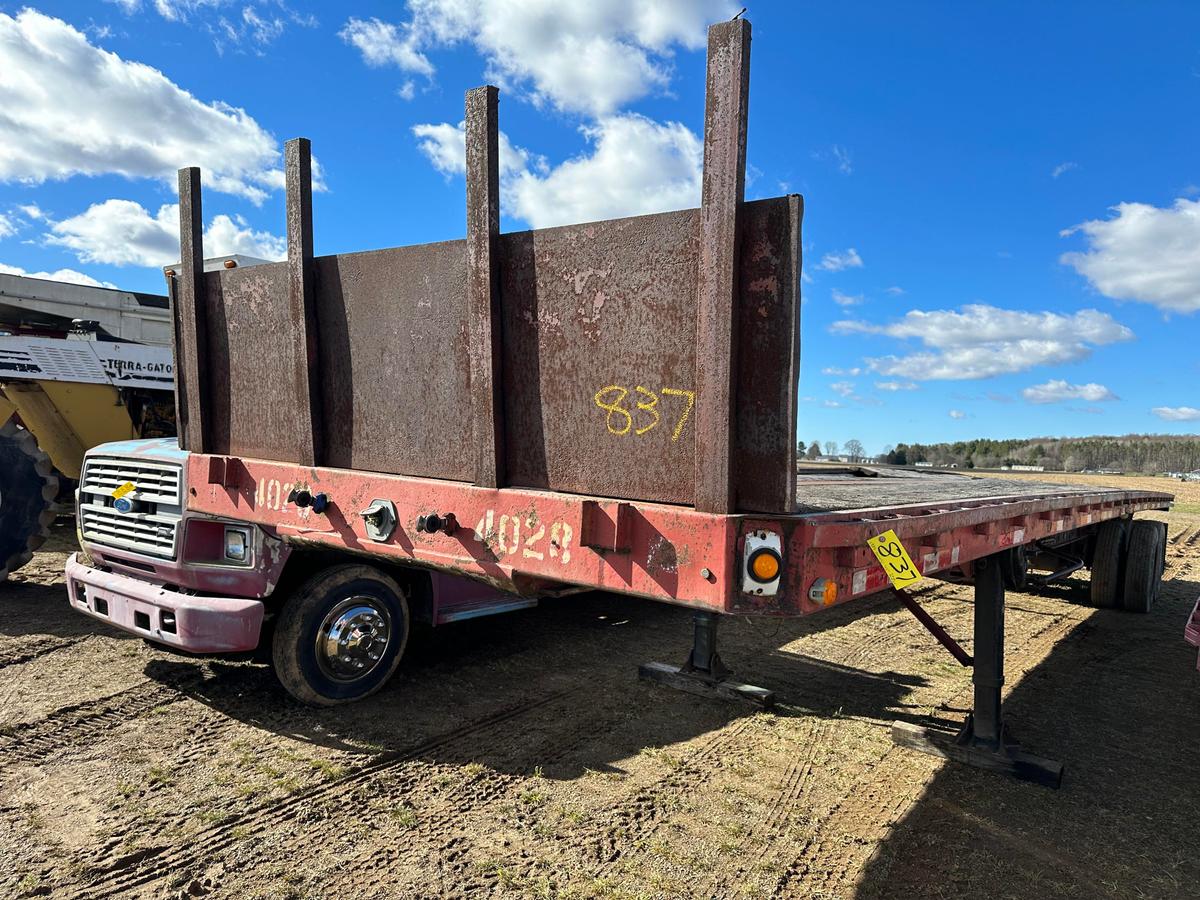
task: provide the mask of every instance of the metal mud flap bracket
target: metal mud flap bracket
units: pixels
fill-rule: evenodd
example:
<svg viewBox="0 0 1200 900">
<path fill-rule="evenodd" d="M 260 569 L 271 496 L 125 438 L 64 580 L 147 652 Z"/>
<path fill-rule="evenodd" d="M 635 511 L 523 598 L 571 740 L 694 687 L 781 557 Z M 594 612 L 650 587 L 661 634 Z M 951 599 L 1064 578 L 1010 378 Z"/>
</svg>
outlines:
<svg viewBox="0 0 1200 900">
<path fill-rule="evenodd" d="M 363 518 L 367 535 L 372 540 L 378 542 L 385 542 L 391 537 L 397 526 L 397 518 L 396 507 L 392 501 L 384 499 L 374 499 L 368 507 L 358 514 Z"/>
</svg>

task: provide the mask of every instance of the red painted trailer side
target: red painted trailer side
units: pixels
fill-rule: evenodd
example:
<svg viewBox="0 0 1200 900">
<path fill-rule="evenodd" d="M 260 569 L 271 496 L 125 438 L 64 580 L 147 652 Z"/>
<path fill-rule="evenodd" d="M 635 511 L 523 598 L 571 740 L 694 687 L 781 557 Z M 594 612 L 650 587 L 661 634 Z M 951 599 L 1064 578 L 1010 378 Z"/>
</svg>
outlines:
<svg viewBox="0 0 1200 900">
<path fill-rule="evenodd" d="M 1059 493 L 1026 492 L 1003 496 L 781 516 L 705 513 L 688 507 L 516 488 L 486 488 L 456 482 L 322 468 L 261 460 L 191 454 L 188 459 L 189 511 L 266 526 L 292 544 L 368 555 L 390 562 L 436 568 L 487 581 L 504 590 L 528 594 L 564 586 L 604 589 L 721 613 L 798 616 L 889 589 L 886 576 L 867 546 L 867 539 L 887 529 L 895 530 L 922 574 L 945 573 L 1007 549 L 1167 505 L 1171 496 L 1152 492 L 1061 489 Z M 778 534 L 784 568 L 782 582 L 768 595 L 744 590 L 743 569 L 746 534 Z M 396 528 L 384 541 L 371 539 L 362 514 L 378 498 L 395 504 Z M 431 514 L 452 515 L 459 526 L 450 534 L 421 530 L 417 522 Z M 300 491 L 324 497 L 322 513 L 288 500 Z M 813 600 L 809 591 L 820 578 L 837 584 L 836 596 Z M 971 480 L 961 479 L 969 496 Z"/>
</svg>

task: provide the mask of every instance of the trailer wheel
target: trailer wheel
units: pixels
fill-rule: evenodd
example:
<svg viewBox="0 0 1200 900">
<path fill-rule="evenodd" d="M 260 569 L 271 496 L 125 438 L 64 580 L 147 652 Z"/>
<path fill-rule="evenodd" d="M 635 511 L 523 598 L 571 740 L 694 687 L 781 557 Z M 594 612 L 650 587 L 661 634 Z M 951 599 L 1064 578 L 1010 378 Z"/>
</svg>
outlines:
<svg viewBox="0 0 1200 900">
<path fill-rule="evenodd" d="M 1127 544 L 1127 523 L 1120 518 L 1102 523 L 1097 530 L 1096 542 L 1091 569 L 1091 580 L 1090 593 L 1092 605 L 1102 608 L 1119 608 L 1121 604 Z"/>
<path fill-rule="evenodd" d="M 1132 523 L 1129 540 L 1125 574 L 1123 604 L 1125 609 L 1132 612 L 1149 613 L 1159 593 L 1165 565 L 1166 523 L 1147 520 L 1139 520 Z"/>
<path fill-rule="evenodd" d="M 999 557 L 1005 589 L 1022 592 L 1027 587 L 1029 566 L 1026 545 L 1019 545 L 1011 548 Z"/>
<path fill-rule="evenodd" d="M 356 563 L 335 566 L 310 577 L 285 603 L 276 620 L 271 651 L 275 674 L 287 693 L 308 705 L 331 706 L 364 698 L 382 687 L 394 672 L 405 649 L 410 623 L 407 598 L 395 580 L 374 568 Z"/>
<path fill-rule="evenodd" d="M 10 573 L 29 561 L 34 551 L 44 543 L 55 517 L 54 504 L 58 491 L 58 483 L 48 456 L 39 449 L 32 433 L 10 420 L 0 425 L 0 582 L 4 581 Z"/>
</svg>

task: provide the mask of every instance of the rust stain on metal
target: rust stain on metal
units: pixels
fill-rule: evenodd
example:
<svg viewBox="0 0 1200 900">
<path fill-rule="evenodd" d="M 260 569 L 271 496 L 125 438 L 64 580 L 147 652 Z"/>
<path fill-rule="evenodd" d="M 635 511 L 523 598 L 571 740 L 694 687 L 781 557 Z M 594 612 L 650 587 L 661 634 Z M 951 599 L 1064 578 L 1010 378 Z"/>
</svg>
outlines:
<svg viewBox="0 0 1200 900">
<path fill-rule="evenodd" d="M 207 399 L 191 388 L 185 367 L 180 397 L 184 422 L 205 420 L 208 452 L 361 471 L 698 506 L 726 512 L 732 490 L 740 509 L 783 513 L 793 508 L 799 321 L 800 200 L 794 197 L 743 203 L 749 26 L 742 20 L 711 29 L 703 208 L 499 235 L 497 93 L 493 87 L 471 91 L 467 101 L 467 240 L 312 258 L 306 141 L 288 143 L 288 262 L 196 275 L 202 289 L 195 326 L 210 347 L 201 355 L 182 340 L 183 358 L 205 360 Z"/>
<path fill-rule="evenodd" d="M 696 381 L 698 396 L 696 414 L 695 505 L 698 510 L 720 513 L 733 512 L 737 503 L 734 467 L 737 347 L 739 226 L 744 193 L 749 77 L 750 26 L 747 20 L 738 19 L 712 26 L 708 34 L 704 151 L 695 334 L 697 349 Z"/>
<path fill-rule="evenodd" d="M 321 379 L 318 361 L 316 312 L 313 288 L 313 264 L 314 250 L 312 212 L 311 148 L 307 138 L 297 138 L 287 142 L 285 150 L 286 213 L 287 223 L 288 311 L 291 327 L 284 335 L 287 346 L 297 408 L 294 424 L 296 443 L 293 453 L 296 461 L 314 466 L 322 455 L 319 421 L 321 405 Z"/>
<path fill-rule="evenodd" d="M 467 305 L 469 329 L 469 359 L 474 438 L 475 480 L 480 486 L 500 487 L 505 479 L 505 455 L 502 402 L 500 397 L 502 380 L 500 338 L 497 240 L 499 236 L 499 182 L 498 89 L 492 86 L 485 86 L 466 92 L 465 130 L 467 199 Z"/>
<path fill-rule="evenodd" d="M 466 242 L 461 240 L 394 249 L 316 258 L 316 301 L 320 336 L 319 351 L 324 381 L 323 422 L 326 466 L 471 481 L 475 476 L 468 352 L 466 285 Z"/>
</svg>

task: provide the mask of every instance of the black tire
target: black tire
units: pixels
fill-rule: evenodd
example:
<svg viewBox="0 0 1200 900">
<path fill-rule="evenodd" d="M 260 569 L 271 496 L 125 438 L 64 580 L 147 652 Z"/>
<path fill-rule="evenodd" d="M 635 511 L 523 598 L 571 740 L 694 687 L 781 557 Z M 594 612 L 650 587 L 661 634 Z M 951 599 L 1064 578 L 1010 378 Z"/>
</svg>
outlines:
<svg viewBox="0 0 1200 900">
<path fill-rule="evenodd" d="M 33 435 L 11 419 L 0 426 L 0 581 L 4 581 L 10 573 L 29 561 L 34 551 L 44 543 L 55 518 L 54 502 L 58 494 L 59 484 L 48 456 L 39 449 Z"/>
<path fill-rule="evenodd" d="M 1098 526 L 1095 547 L 1091 569 L 1091 604 L 1100 608 L 1121 608 L 1127 543 L 1127 524 L 1122 518 L 1105 522 Z"/>
<path fill-rule="evenodd" d="M 361 699 L 380 689 L 395 671 L 404 652 L 410 628 L 409 610 L 406 595 L 395 580 L 367 564 L 343 564 L 321 571 L 304 582 L 286 602 L 276 618 L 271 653 L 275 674 L 284 689 L 297 700 L 313 706 L 332 706 Z M 339 633 L 354 639 L 344 656 L 328 653 L 332 627 L 334 644 Z M 361 662 L 366 674 L 358 675 L 352 670 Z M 377 637 L 386 627 L 386 638 L 382 641 Z"/>
<path fill-rule="evenodd" d="M 1027 585 L 1029 568 L 1027 551 L 1025 545 L 1019 545 L 1011 548 L 1000 556 L 1000 562 L 1004 584 L 1006 590 L 1024 591 Z"/>
<path fill-rule="evenodd" d="M 1165 563 L 1166 529 L 1165 523 L 1147 520 L 1138 520 L 1131 524 L 1125 571 L 1123 605 L 1127 611 L 1142 613 L 1149 613 L 1160 592 Z"/>
</svg>

